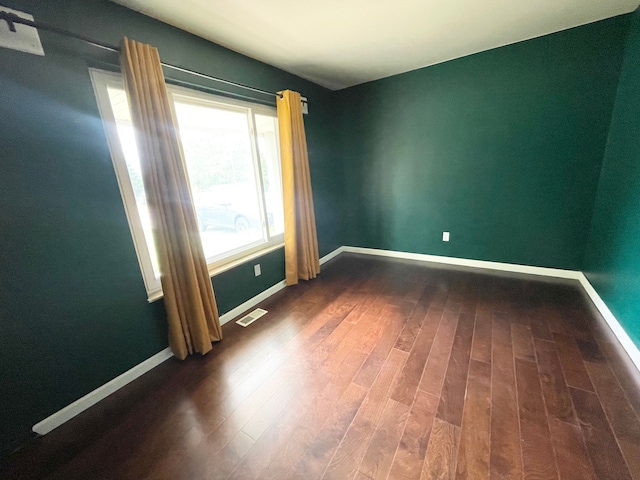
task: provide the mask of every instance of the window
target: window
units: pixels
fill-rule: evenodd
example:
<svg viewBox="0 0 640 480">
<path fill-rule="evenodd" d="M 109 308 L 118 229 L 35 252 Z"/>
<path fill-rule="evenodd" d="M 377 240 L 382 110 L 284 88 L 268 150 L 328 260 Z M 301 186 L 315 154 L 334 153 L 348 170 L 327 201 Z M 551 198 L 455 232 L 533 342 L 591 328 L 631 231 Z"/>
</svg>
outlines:
<svg viewBox="0 0 640 480">
<path fill-rule="evenodd" d="M 176 115 L 204 251 L 210 272 L 238 259 L 282 244 L 284 228 L 277 120 L 275 108 L 227 99 L 190 89 L 168 85 L 168 90 Z M 121 75 L 92 69 L 91 74 L 101 114 L 103 118 L 117 177 L 149 298 L 156 298 L 161 295 L 160 275 L 143 184 L 140 165 L 124 86 Z"/>
</svg>

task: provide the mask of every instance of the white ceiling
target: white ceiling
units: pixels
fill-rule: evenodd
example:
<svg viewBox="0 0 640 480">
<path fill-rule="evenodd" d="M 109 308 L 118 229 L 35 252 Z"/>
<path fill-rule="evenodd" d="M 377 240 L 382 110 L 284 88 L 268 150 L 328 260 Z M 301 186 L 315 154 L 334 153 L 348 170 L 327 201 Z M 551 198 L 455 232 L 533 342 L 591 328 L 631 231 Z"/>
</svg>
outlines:
<svg viewBox="0 0 640 480">
<path fill-rule="evenodd" d="M 638 7 L 640 0 L 179 0 L 115 0 L 116 2 L 251 57 L 275 66 L 332 89 L 339 89 L 404 72 L 497 47 L 633 11 Z"/>
</svg>

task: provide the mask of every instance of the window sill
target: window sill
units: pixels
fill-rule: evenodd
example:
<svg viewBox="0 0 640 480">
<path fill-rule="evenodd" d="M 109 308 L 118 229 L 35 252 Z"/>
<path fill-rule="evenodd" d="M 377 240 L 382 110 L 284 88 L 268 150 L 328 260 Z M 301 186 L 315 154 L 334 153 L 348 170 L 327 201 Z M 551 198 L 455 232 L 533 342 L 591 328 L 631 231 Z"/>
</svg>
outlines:
<svg viewBox="0 0 640 480">
<path fill-rule="evenodd" d="M 209 275 L 211 278 L 222 273 L 232 269 L 242 264 L 250 261 L 284 247 L 284 242 L 275 245 L 271 245 L 257 251 L 252 252 L 249 254 L 236 259 L 224 264 L 209 268 Z M 163 297 L 163 293 L 160 289 L 160 291 L 148 293 L 148 302 L 152 303 Z"/>
</svg>

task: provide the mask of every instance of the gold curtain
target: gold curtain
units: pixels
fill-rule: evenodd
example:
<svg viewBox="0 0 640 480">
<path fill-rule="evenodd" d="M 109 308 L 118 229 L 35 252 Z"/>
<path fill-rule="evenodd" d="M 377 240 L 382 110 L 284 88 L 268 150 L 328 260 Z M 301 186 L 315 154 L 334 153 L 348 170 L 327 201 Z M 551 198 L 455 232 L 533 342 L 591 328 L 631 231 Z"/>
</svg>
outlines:
<svg viewBox="0 0 640 480">
<path fill-rule="evenodd" d="M 158 52 L 155 47 L 124 38 L 121 44 L 120 62 L 127 92 L 140 160 L 145 191 L 153 228 L 154 241 L 156 246 L 169 328 L 169 343 L 175 356 L 180 359 L 195 352 L 204 354 L 212 349 L 211 343 L 222 338 L 217 308 L 200 237 L 175 116 L 168 95 Z"/>
<path fill-rule="evenodd" d="M 320 272 L 316 227 L 307 148 L 300 93 L 287 90 L 279 93 L 283 96 L 277 98 L 277 112 L 279 128 L 282 170 L 283 192 L 286 284 L 291 285 L 297 284 L 299 279 L 308 280 L 316 277 Z"/>
</svg>

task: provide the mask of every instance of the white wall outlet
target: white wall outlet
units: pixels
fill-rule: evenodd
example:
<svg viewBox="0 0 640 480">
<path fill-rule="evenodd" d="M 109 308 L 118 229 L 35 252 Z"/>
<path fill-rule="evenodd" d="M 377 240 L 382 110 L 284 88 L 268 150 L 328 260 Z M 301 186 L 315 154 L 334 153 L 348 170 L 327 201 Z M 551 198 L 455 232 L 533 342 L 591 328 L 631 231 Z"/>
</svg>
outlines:
<svg viewBox="0 0 640 480">
<path fill-rule="evenodd" d="M 44 54 L 37 29 L 26 25 L 14 23 L 15 32 L 11 32 L 6 21 L 0 21 L 0 47 L 12 49 L 24 52 L 43 56 Z M 0 5 L 0 11 L 3 11 L 14 14 L 22 18 L 33 21 L 34 19 L 32 15 L 16 10 L 11 9 Z"/>
<path fill-rule="evenodd" d="M 443 232 L 442 239 L 445 242 L 449 242 L 450 238 L 450 232 L 445 232 L 447 231 Z"/>
<path fill-rule="evenodd" d="M 255 266 L 254 264 L 254 272 L 256 277 L 261 275 L 261 266 L 260 264 L 256 264 Z"/>
</svg>

